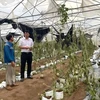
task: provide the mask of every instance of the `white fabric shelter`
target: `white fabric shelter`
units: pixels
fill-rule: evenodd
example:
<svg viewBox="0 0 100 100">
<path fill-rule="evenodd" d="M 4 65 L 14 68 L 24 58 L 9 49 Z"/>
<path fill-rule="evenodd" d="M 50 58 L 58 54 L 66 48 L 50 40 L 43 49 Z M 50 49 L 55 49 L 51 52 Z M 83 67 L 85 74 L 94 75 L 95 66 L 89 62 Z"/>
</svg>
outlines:
<svg viewBox="0 0 100 100">
<path fill-rule="evenodd" d="M 3 18 L 12 19 L 14 21 L 19 23 L 20 22 L 29 26 L 33 27 L 46 26 L 51 26 L 51 25 L 55 26 L 58 30 L 60 26 L 59 23 L 59 16 L 57 12 L 57 8 L 62 4 L 65 4 L 68 9 L 69 9 L 68 14 L 69 18 L 67 23 L 66 24 L 66 29 L 65 31 L 69 29 L 72 24 L 76 25 L 75 26 L 75 27 L 79 27 L 86 32 L 95 36 L 97 36 L 100 23 L 100 14 L 99 16 L 100 10 L 100 1 L 98 0 L 0 0 L 0 19 L 5 19 Z M 1 34 L 2 35 L 9 32 L 10 31 L 16 31 L 20 33 L 20 30 L 13 30 L 11 25 L 7 26 L 9 25 L 7 23 L 0 26 Z"/>
</svg>

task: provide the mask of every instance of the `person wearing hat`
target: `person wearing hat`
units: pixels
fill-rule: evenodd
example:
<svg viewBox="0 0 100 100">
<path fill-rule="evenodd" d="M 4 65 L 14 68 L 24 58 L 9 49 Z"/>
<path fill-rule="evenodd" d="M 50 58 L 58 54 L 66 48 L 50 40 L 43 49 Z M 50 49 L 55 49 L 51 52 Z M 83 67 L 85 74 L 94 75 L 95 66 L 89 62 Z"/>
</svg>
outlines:
<svg viewBox="0 0 100 100">
<path fill-rule="evenodd" d="M 21 82 L 23 82 L 25 77 L 24 74 L 25 70 L 25 66 L 27 62 L 27 77 L 28 79 L 32 79 L 31 74 L 31 69 L 32 65 L 31 67 L 32 63 L 32 49 L 34 44 L 33 40 L 29 37 L 30 35 L 28 31 L 25 31 L 24 33 L 24 37 L 22 37 L 19 41 L 19 47 L 21 50 L 21 66 L 20 70 L 21 74 Z"/>
<path fill-rule="evenodd" d="M 11 87 L 15 85 L 15 68 L 14 70 L 15 64 L 15 56 L 14 52 L 13 43 L 14 39 L 12 34 L 8 34 L 6 37 L 7 41 L 4 46 L 4 62 L 6 65 L 6 89 L 10 90 L 13 88 Z"/>
</svg>

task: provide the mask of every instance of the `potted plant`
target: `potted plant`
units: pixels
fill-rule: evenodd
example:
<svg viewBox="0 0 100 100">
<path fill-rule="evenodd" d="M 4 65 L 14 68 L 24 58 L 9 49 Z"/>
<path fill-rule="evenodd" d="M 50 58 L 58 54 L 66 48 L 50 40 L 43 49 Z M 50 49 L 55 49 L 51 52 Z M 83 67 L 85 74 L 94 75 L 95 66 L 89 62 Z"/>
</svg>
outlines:
<svg viewBox="0 0 100 100">
<path fill-rule="evenodd" d="M 42 100 L 52 100 L 52 96 L 48 96 L 44 95 L 42 96 Z"/>
<path fill-rule="evenodd" d="M 64 98 L 64 93 L 62 89 L 56 89 L 55 94 L 55 98 L 56 100 L 60 100 Z"/>
</svg>

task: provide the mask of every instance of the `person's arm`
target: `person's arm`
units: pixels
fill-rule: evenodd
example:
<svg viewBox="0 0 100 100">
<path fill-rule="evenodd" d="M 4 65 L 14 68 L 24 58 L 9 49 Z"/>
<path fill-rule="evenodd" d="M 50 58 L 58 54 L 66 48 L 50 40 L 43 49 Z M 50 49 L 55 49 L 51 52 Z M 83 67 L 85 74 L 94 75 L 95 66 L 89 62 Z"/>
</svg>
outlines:
<svg viewBox="0 0 100 100">
<path fill-rule="evenodd" d="M 19 43 L 18 45 L 20 49 L 30 49 L 30 47 L 26 46 L 22 46 L 22 38 L 21 40 L 20 38 Z"/>
<path fill-rule="evenodd" d="M 20 49 L 30 49 L 30 47 L 26 46 L 28 47 L 24 46 L 19 46 Z"/>
<path fill-rule="evenodd" d="M 5 55 L 6 55 L 10 62 L 13 61 L 13 60 L 10 54 L 10 48 L 7 44 L 4 48 Z"/>
<path fill-rule="evenodd" d="M 5 55 L 6 55 L 8 59 L 11 63 L 11 66 L 14 67 L 15 67 L 15 63 L 13 58 L 11 57 L 10 52 L 10 48 L 7 44 L 4 48 Z"/>
<path fill-rule="evenodd" d="M 31 48 L 30 46 L 29 50 L 32 51 L 34 43 L 32 39 L 31 40 Z"/>
<path fill-rule="evenodd" d="M 22 45 L 22 38 L 21 40 L 20 38 L 19 43 L 18 45 L 20 49 L 29 49 L 29 47 L 23 46 Z"/>
</svg>

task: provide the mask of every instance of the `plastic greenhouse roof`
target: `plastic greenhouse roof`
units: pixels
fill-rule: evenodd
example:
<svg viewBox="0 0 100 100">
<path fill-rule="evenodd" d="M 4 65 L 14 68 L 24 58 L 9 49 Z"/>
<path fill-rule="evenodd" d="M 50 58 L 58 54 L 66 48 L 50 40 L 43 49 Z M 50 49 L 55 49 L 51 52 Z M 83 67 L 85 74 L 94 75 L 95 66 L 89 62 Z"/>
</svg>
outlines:
<svg viewBox="0 0 100 100">
<path fill-rule="evenodd" d="M 11 19 L 17 23 L 20 23 L 25 24 L 31 27 L 48 26 L 54 25 L 56 27 L 60 27 L 59 22 L 59 17 L 60 17 L 57 12 L 57 8 L 62 4 L 65 4 L 69 9 L 68 14 L 69 18 L 67 24 L 66 22 L 66 26 L 71 26 L 73 24 L 77 27 L 79 27 L 87 32 L 92 34 L 96 33 L 97 34 L 99 28 L 100 22 L 100 1 L 98 0 L 0 0 L 0 18 L 1 20 L 7 18 L 7 19 Z M 12 26 L 7 24 L 8 23 L 5 23 L 0 26 L 1 32 L 1 34 L 4 34 L 10 31 L 16 31 L 16 30 L 13 30 Z M 18 32 L 20 32 L 21 31 L 17 29 L 17 31 Z"/>
</svg>

